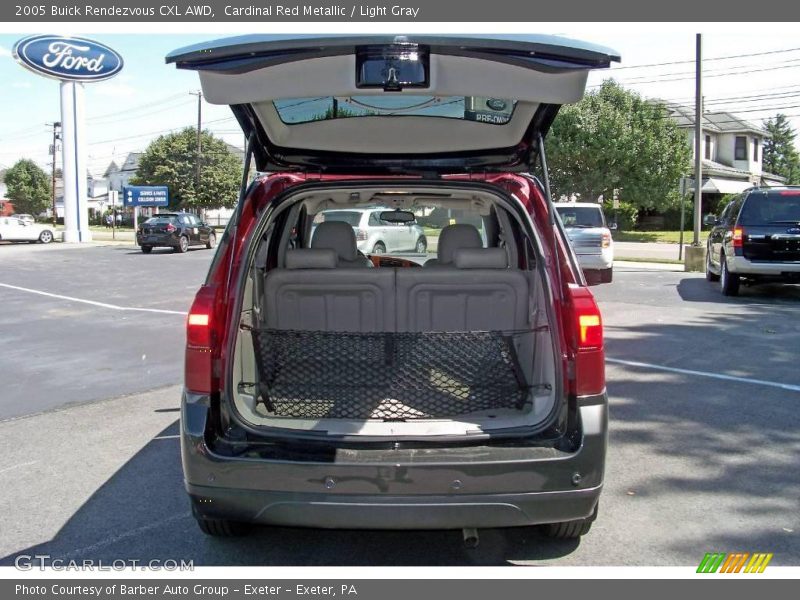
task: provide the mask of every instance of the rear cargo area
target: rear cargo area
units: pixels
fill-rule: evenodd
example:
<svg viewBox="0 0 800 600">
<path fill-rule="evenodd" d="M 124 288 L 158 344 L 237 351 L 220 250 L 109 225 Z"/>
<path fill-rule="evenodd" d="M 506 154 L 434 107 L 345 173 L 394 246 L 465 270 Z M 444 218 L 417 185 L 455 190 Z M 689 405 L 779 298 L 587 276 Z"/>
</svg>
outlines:
<svg viewBox="0 0 800 600">
<path fill-rule="evenodd" d="M 331 248 L 315 247 L 311 234 L 313 216 L 354 201 L 354 190 L 328 191 L 326 200 L 301 196 L 273 217 L 274 226 L 254 255 L 245 290 L 231 373 L 234 405 L 240 417 L 251 425 L 343 435 L 401 436 L 462 435 L 543 423 L 554 412 L 557 377 L 556 354 L 545 299 L 546 291 L 531 242 L 513 246 L 503 241 L 520 239 L 521 226 L 496 196 L 437 189 L 435 200 L 418 191 L 393 202 L 420 212 L 420 205 L 467 207 L 479 216 L 481 241 L 466 245 L 466 227 L 452 227 L 452 242 L 444 239 L 432 264 L 398 263 L 386 258 L 368 264 L 344 242 Z M 374 193 L 358 191 L 364 202 L 375 204 Z"/>
</svg>

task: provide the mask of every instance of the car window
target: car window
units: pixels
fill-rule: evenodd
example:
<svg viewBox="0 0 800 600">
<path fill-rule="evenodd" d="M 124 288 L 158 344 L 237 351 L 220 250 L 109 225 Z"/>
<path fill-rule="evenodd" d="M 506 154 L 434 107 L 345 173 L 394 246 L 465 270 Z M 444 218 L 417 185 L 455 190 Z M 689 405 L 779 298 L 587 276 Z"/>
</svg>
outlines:
<svg viewBox="0 0 800 600">
<path fill-rule="evenodd" d="M 354 227 L 359 225 L 362 213 L 355 211 L 347 211 L 335 210 L 337 211 L 323 212 L 323 222 L 336 221 L 345 222 Z"/>
<path fill-rule="evenodd" d="M 740 218 L 740 224 L 754 226 L 764 225 L 800 223 L 800 191 L 779 191 L 781 192 L 758 193 L 750 194 L 742 210 Z"/>
<path fill-rule="evenodd" d="M 171 223 L 175 224 L 176 220 L 174 217 L 153 217 L 147 221 L 148 224 L 153 225 L 165 225 Z"/>
<path fill-rule="evenodd" d="M 379 217 L 379 213 L 375 212 L 371 212 L 369 217 L 368 224 L 368 225 L 373 226 L 378 226 L 382 225 L 382 223 Z"/>
<path fill-rule="evenodd" d="M 557 207 L 560 216 L 565 227 L 605 227 L 605 221 L 600 207 L 585 207 L 565 206 L 563 207 Z"/>
</svg>

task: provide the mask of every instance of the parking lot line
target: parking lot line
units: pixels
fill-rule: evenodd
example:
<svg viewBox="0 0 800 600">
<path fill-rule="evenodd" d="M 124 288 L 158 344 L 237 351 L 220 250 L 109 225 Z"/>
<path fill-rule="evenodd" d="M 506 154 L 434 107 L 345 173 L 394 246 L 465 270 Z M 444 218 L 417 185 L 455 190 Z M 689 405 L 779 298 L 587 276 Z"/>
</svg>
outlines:
<svg viewBox="0 0 800 600">
<path fill-rule="evenodd" d="M 16 286 L 10 284 L 0 283 L 0 287 L 11 289 L 44 296 L 68 301 L 82 303 L 104 308 L 115 310 L 145 312 L 165 314 L 173 314 L 185 316 L 187 312 L 162 309 L 135 307 L 128 307 L 67 296 L 24 287 Z"/>
<path fill-rule="evenodd" d="M 610 358 L 606 358 L 606 362 L 609 363 L 646 369 L 657 370 L 681 374 L 705 377 L 723 380 L 771 387 L 796 392 L 800 392 L 800 385 L 795 385 L 763 380 L 728 375 L 687 369 L 678 368 L 627 360 Z"/>
</svg>

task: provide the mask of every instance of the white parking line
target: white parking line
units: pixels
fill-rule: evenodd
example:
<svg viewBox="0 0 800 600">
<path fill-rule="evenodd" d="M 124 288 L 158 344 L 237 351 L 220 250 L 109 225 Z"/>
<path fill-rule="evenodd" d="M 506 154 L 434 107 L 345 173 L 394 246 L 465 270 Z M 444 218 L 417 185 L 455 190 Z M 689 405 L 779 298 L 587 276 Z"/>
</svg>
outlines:
<svg viewBox="0 0 800 600">
<path fill-rule="evenodd" d="M 82 303 L 109 309 L 123 311 L 131 311 L 179 315 L 186 316 L 186 312 L 163 309 L 146 308 L 138 307 L 127 307 L 84 299 L 67 296 L 8 284 L 0 283 L 0 287 L 16 290 L 48 297 L 74 302 Z"/>
<path fill-rule="evenodd" d="M 688 375 L 692 375 L 742 383 L 772 387 L 784 390 L 796 392 L 800 392 L 800 385 L 795 385 L 756 379 L 733 376 L 723 374 L 671 367 L 641 362 L 625 360 L 620 359 L 606 358 L 606 362 L 616 364 L 646 369 L 657 370 Z"/>
<path fill-rule="evenodd" d="M 19 468 L 32 465 L 37 463 L 39 462 L 37 459 L 36 461 L 32 461 L 23 463 L 21 463 L 8 467 L 1 469 L 0 470 L 0 474 Z"/>
</svg>

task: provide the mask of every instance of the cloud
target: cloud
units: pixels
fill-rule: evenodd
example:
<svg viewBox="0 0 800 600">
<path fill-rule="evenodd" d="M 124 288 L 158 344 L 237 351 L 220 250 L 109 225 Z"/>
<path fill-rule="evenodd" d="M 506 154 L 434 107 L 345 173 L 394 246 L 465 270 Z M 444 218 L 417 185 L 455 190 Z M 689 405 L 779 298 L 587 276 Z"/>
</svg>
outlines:
<svg viewBox="0 0 800 600">
<path fill-rule="evenodd" d="M 12 82 L 11 87 L 15 89 L 30 89 L 33 85 L 29 82 L 22 81 Z"/>
<path fill-rule="evenodd" d="M 11 57 L 12 55 L 11 51 L 4 47 L 0 46 L 0 57 Z"/>
</svg>

